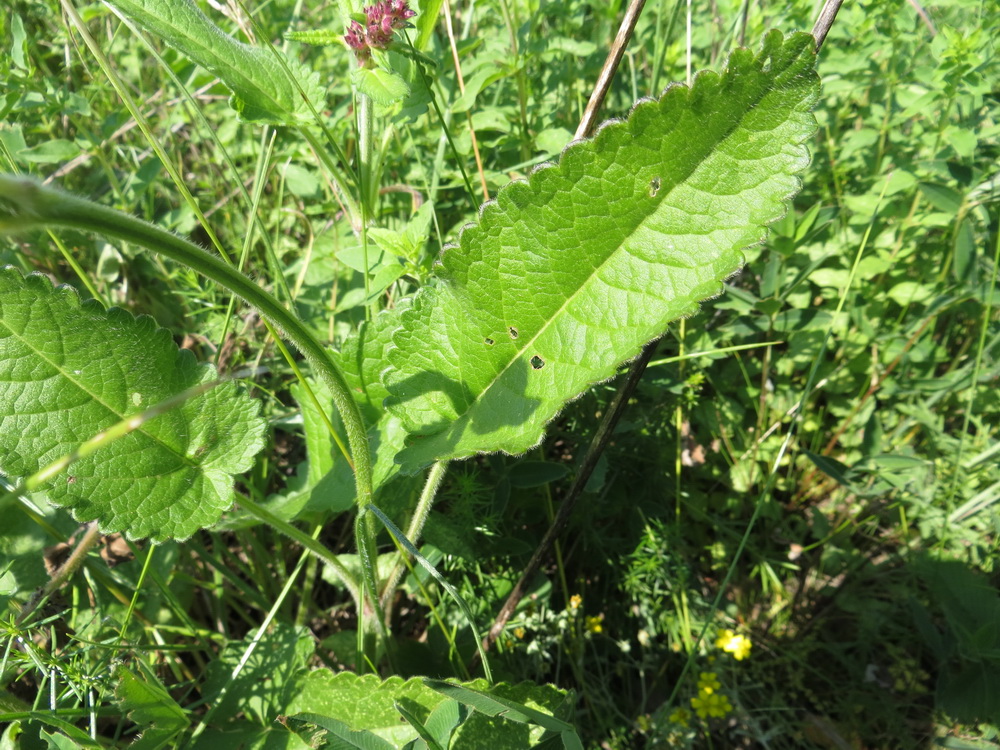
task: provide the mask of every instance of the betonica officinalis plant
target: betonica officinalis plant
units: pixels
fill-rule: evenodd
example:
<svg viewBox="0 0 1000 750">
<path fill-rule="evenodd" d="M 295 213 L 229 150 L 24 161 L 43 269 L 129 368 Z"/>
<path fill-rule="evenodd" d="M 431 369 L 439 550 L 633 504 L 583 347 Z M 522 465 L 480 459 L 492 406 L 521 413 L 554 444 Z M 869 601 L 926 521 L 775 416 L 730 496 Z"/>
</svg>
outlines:
<svg viewBox="0 0 1000 750">
<path fill-rule="evenodd" d="M 66 66 L 100 85 L 101 93 L 59 95 L 80 154 L 59 143 L 28 147 L 32 128 L 0 127 L 0 229 L 8 239 L 0 272 L 0 471 L 3 518 L 67 553 L 41 581 L 10 552 L 10 653 L 1 671 L 7 712 L 35 742 L 153 746 L 449 748 L 585 747 L 576 727 L 576 697 L 550 675 L 585 673 L 610 605 L 595 611 L 563 574 L 567 518 L 599 505 L 600 488 L 636 477 L 607 457 L 608 446 L 631 440 L 630 407 L 664 332 L 712 329 L 699 311 L 706 300 L 767 311 L 775 331 L 780 293 L 751 300 L 733 279 L 745 268 L 774 288 L 800 283 L 776 261 L 754 265 L 775 224 L 784 261 L 811 229 L 797 230 L 790 203 L 810 177 L 821 91 L 816 59 L 833 13 L 810 34 L 749 21 L 712 40 L 708 70 L 687 75 L 663 62 L 684 50 L 682 5 L 514 1 L 451 4 L 442 0 L 243 5 L 173 0 L 109 0 L 102 6 L 57 1 Z M 633 644 L 654 643 L 654 629 L 706 592 L 660 582 L 633 549 L 639 542 L 674 564 L 655 519 L 613 557 L 637 603 L 616 603 L 644 624 Z M 731 622 L 679 641 L 693 662 L 711 648 L 741 664 L 754 653 L 749 635 Z M 99 685 L 48 661 L 48 647 L 67 637 L 89 644 L 107 679 Z M 704 671 L 688 705 L 706 723 L 738 710 L 715 671 Z M 80 600 L 85 589 L 102 615 L 62 633 L 53 612 L 67 591 Z M 702 381 L 684 369 L 656 398 L 676 411 L 699 402 Z M 18 10 L 12 68 L 28 70 L 32 28 Z M 690 466 L 703 459 L 686 420 L 667 418 Z M 109 572 L 92 551 L 111 539 L 136 558 Z M 511 575 L 491 576 L 476 556 L 489 546 Z M 537 678 L 509 667 L 508 655 L 537 658 Z M 573 39 L 589 23 L 615 42 Z M 813 465 L 827 476 L 849 477 L 820 456 Z M 35 703 L 19 687 L 31 660 Z M 542 526 L 552 532 L 524 542 L 516 530 Z M 808 220 L 824 227 L 838 218 L 819 209 Z M 667 713 L 678 737 L 691 716 Z M 604 633 L 622 655 L 639 647 Z M 184 659 L 161 658 L 159 650 L 191 649 Z M 792 435 L 801 401 L 786 406 Z M 673 688 L 652 682 L 664 706 Z M 777 472 L 787 443 L 768 457 Z M 24 634 L 49 629 L 44 645 Z"/>
</svg>

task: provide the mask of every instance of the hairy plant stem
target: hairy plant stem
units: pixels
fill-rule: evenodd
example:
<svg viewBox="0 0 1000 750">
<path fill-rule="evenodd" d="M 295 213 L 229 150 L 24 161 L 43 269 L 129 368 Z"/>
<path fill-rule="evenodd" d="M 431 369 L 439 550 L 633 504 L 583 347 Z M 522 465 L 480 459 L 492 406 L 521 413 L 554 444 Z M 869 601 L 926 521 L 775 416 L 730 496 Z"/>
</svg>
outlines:
<svg viewBox="0 0 1000 750">
<path fill-rule="evenodd" d="M 433 464 L 428 472 L 424 487 L 412 516 L 406 532 L 406 537 L 413 546 L 417 545 L 441 484 L 447 472 L 448 461 L 438 461 Z M 400 552 L 382 591 L 381 598 L 383 607 L 387 612 L 391 611 L 391 599 L 405 568 L 403 558 L 404 553 Z"/>
<path fill-rule="evenodd" d="M 369 96 L 357 92 L 357 115 L 361 216 L 362 220 L 360 229 L 364 267 L 363 278 L 365 294 L 365 304 L 366 318 L 370 318 L 371 302 L 370 280 L 369 275 L 370 267 L 368 251 L 368 226 L 374 212 L 374 193 L 373 186 L 375 182 L 373 164 L 373 123 L 372 102 Z"/>
<path fill-rule="evenodd" d="M 190 242 L 143 221 L 93 202 L 42 186 L 32 179 L 0 174 L 0 232 L 22 231 L 37 227 L 63 226 L 124 240 L 165 256 L 191 268 L 237 295 L 259 311 L 263 318 L 280 330 L 302 352 L 330 387 L 335 405 L 344 423 L 355 468 L 355 478 L 359 508 L 369 504 L 373 497 L 371 457 L 366 430 L 359 408 L 340 369 L 323 346 L 305 326 L 270 294 L 218 258 Z"/>
</svg>

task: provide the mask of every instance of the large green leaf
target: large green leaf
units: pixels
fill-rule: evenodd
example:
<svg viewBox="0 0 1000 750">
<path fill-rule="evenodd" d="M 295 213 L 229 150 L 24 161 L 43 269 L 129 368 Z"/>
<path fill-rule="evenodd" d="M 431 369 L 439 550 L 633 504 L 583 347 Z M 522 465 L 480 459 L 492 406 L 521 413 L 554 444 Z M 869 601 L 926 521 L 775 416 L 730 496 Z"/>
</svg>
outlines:
<svg viewBox="0 0 1000 750">
<path fill-rule="evenodd" d="M 735 51 L 724 74 L 700 73 L 692 87 L 671 86 L 660 100 L 639 103 L 626 121 L 606 125 L 593 140 L 568 146 L 557 165 L 538 170 L 528 180 L 509 184 L 442 257 L 438 282 L 422 289 L 402 319 L 383 379 L 391 395 L 386 406 L 416 435 L 397 459 L 409 473 L 439 458 L 465 457 L 483 451 L 523 452 L 541 440 L 545 425 L 566 403 L 594 383 L 611 377 L 620 363 L 637 355 L 643 345 L 661 334 L 669 321 L 693 312 L 699 300 L 721 293 L 722 282 L 743 264 L 742 249 L 765 238 L 767 224 L 781 216 L 810 157 L 806 143 L 816 130 L 811 109 L 818 95 L 813 37 L 803 33 L 788 38 L 772 31 L 757 56 L 745 49 Z"/>
<path fill-rule="evenodd" d="M 93 300 L 81 304 L 76 292 L 68 287 L 55 287 L 43 276 L 22 277 L 14 268 L 0 270 L 0 471 L 13 479 L 25 479 L 109 427 L 200 384 L 216 379 L 214 367 L 199 364 L 188 350 L 178 350 L 169 333 L 148 317 L 136 318 L 121 309 L 106 310 Z M 44 487 L 50 502 L 72 509 L 77 520 L 99 519 L 102 530 L 123 531 L 132 538 L 184 538 L 216 522 L 233 501 L 233 474 L 249 470 L 264 444 L 264 422 L 259 416 L 259 404 L 226 383 L 194 396 L 92 454 L 78 460 Z"/>
<path fill-rule="evenodd" d="M 406 680 L 393 676 L 383 681 L 371 674 L 360 675 L 350 672 L 334 673 L 328 670 L 314 670 L 299 681 L 299 693 L 286 706 L 286 714 L 313 714 L 333 719 L 356 732 L 370 732 L 398 748 L 415 739 L 418 731 L 403 720 L 395 705 L 402 704 L 420 722 L 430 726 L 433 713 L 447 698 L 417 678 Z M 534 746 L 544 734 L 544 728 L 508 721 L 500 716 L 493 717 L 477 712 L 469 715 L 457 730 L 452 746 L 464 750 L 520 750 Z M 531 707 L 535 713 L 564 718 L 572 706 L 573 696 L 552 686 L 527 683 L 490 685 L 480 678 L 456 687 L 474 688 L 485 701 L 490 697 Z"/>
<path fill-rule="evenodd" d="M 290 58 L 280 58 L 278 52 L 248 45 L 237 41 L 219 28 L 190 0 L 108 0 L 108 4 L 153 35 L 162 39 L 219 78 L 233 94 L 232 105 L 246 121 L 288 124 L 302 118 L 309 119 L 309 110 L 303 103 L 300 87 L 316 108 L 320 110 L 325 96 L 318 77 Z"/>
</svg>

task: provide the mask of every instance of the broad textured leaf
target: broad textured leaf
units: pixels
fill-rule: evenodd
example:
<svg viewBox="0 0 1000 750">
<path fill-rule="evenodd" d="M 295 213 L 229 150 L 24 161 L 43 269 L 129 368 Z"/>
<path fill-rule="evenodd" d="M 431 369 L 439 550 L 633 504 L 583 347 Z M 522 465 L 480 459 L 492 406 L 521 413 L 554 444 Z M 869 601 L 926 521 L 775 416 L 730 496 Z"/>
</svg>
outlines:
<svg viewBox="0 0 1000 750">
<path fill-rule="evenodd" d="M 449 699 L 428 687 L 418 678 L 407 680 L 393 676 L 381 682 L 374 674 L 360 675 L 350 672 L 333 673 L 327 670 L 315 670 L 301 679 L 298 696 L 292 699 L 287 706 L 286 714 L 312 713 L 335 719 L 356 731 L 365 730 L 399 746 L 417 737 L 416 730 L 404 722 L 395 707 L 396 702 L 404 702 L 407 709 L 426 725 L 434 709 Z M 521 750 L 533 746 L 543 734 L 541 727 L 515 723 L 474 712 L 458 728 L 452 746 L 464 750 Z M 532 706 L 533 710 L 564 718 L 573 704 L 572 696 L 551 686 L 528 683 L 488 685 L 484 679 L 461 684 L 500 699 Z"/>
<path fill-rule="evenodd" d="M 14 268 L 0 270 L 0 471 L 15 480 L 26 478 L 108 428 L 194 386 L 217 378 L 213 366 L 199 364 L 188 350 L 178 350 L 168 331 L 158 328 L 150 317 L 136 318 L 119 308 L 106 311 L 94 300 L 81 304 L 77 292 L 67 287 L 54 288 L 44 276 L 22 277 Z M 71 509 L 79 521 L 100 520 L 102 530 L 123 531 L 132 538 L 184 538 L 216 522 L 233 501 L 233 475 L 251 469 L 254 457 L 264 445 L 264 422 L 259 416 L 259 404 L 226 382 L 148 421 L 136 430 L 77 461 L 43 487 L 50 502 Z"/>
<path fill-rule="evenodd" d="M 395 308 L 382 311 L 372 319 L 361 324 L 358 329 L 344 340 L 339 355 L 339 363 L 367 422 L 371 424 L 377 422 L 385 412 L 383 403 L 389 394 L 380 380 L 380 373 L 384 369 L 388 351 L 392 345 L 392 336 L 399 327 L 401 316 L 409 308 L 410 300 L 403 300 Z"/>
<path fill-rule="evenodd" d="M 811 109 L 819 93 L 812 36 L 770 33 L 758 56 L 745 49 L 735 51 L 724 74 L 700 73 L 693 87 L 671 86 L 660 100 L 639 103 L 626 121 L 606 125 L 593 140 L 568 146 L 557 165 L 538 170 L 528 180 L 509 184 L 442 257 L 438 282 L 420 290 L 396 335 L 383 378 L 391 395 L 386 406 L 416 435 L 397 459 L 409 473 L 439 458 L 465 457 L 483 451 L 523 452 L 540 441 L 546 423 L 592 383 L 612 377 L 618 364 L 637 355 L 643 345 L 662 333 L 669 321 L 695 311 L 698 301 L 720 293 L 723 281 L 743 264 L 742 249 L 765 238 L 767 224 L 781 216 L 810 157 L 806 143 L 816 130 Z"/>
<path fill-rule="evenodd" d="M 303 90 L 317 109 L 321 109 L 325 94 L 318 77 L 290 58 L 279 60 L 275 51 L 241 43 L 221 30 L 190 0 L 108 0 L 109 5 L 150 33 L 166 42 L 220 79 L 233 94 L 232 105 L 246 121 L 286 124 L 311 117 L 298 88 Z"/>
</svg>

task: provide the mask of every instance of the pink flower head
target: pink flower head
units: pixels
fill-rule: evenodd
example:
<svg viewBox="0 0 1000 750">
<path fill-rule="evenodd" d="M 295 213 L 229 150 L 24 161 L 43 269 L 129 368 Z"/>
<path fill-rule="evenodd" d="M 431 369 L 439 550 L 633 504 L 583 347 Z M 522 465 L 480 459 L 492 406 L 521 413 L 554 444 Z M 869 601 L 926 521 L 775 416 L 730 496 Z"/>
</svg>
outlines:
<svg viewBox="0 0 1000 750">
<path fill-rule="evenodd" d="M 365 34 L 365 29 L 356 21 L 352 21 L 344 38 L 348 46 L 354 50 L 359 51 L 366 47 Z"/>
<path fill-rule="evenodd" d="M 370 58 L 372 49 L 384 50 L 389 48 L 393 40 L 393 31 L 409 27 L 408 20 L 417 14 L 410 9 L 406 0 L 381 0 L 364 8 L 367 25 L 363 26 L 358 21 L 352 21 L 344 38 L 348 46 L 355 51 L 359 64 L 365 64 Z"/>
<path fill-rule="evenodd" d="M 353 49 L 359 65 L 363 65 L 371 59 L 371 50 L 376 49 L 387 50 L 392 43 L 393 30 L 404 29 L 410 25 L 407 21 L 418 13 L 412 10 L 405 0 L 381 0 L 365 8 L 365 18 L 368 22 L 365 27 L 356 21 L 352 21 L 344 37 L 347 46 Z"/>
<path fill-rule="evenodd" d="M 406 0 L 391 0 L 391 14 L 393 18 L 393 28 L 403 28 L 407 26 L 408 19 L 415 16 L 416 12 L 408 7 Z M 389 5 L 389 1 L 387 0 L 386 4 Z"/>
</svg>

